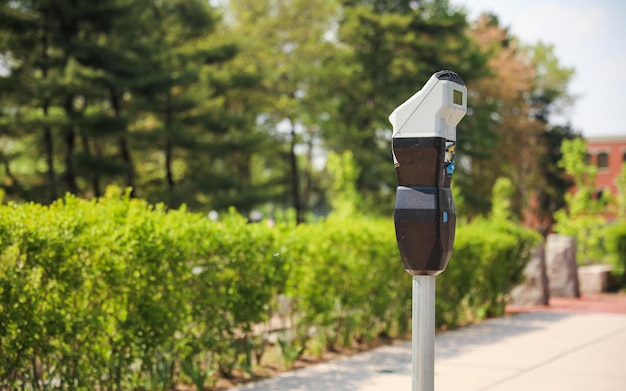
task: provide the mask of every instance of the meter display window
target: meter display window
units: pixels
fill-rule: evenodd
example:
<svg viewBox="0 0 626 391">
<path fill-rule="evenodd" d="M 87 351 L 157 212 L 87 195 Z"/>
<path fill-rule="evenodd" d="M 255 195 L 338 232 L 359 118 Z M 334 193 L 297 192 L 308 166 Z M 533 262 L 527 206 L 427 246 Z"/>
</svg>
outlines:
<svg viewBox="0 0 626 391">
<path fill-rule="evenodd" d="M 462 105 L 463 97 L 463 96 L 462 92 L 457 90 L 453 90 L 453 103 L 457 105 Z"/>
</svg>

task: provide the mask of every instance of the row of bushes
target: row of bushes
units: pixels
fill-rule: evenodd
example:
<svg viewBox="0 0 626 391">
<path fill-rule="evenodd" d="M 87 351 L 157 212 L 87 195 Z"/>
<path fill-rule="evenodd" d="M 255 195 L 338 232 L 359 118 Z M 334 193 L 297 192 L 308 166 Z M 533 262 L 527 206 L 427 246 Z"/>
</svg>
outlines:
<svg viewBox="0 0 626 391">
<path fill-rule="evenodd" d="M 613 265 L 613 273 L 616 275 L 621 276 L 621 285 L 626 289 L 626 220 L 619 220 L 605 228 L 604 248 L 607 250 L 609 262 Z"/>
<path fill-rule="evenodd" d="M 402 335 L 410 328 L 411 282 L 399 259 L 391 220 L 342 217 L 300 226 L 251 224 L 234 212 L 216 223 L 201 215 L 151 205 L 111 189 L 104 198 L 88 201 L 70 196 L 48 207 L 34 204 L 0 206 L 0 388 L 23 389 L 55 388 L 116 390 L 125 389 L 164 389 L 181 382 L 209 387 L 216 378 L 232 376 L 234 371 L 254 372 L 253 364 L 260 362 L 268 345 L 267 332 L 279 317 L 289 329 L 275 332 L 286 361 L 320 345 L 330 348 L 351 344 L 355 340 L 372 339 L 381 334 Z M 437 325 L 448 327 L 503 311 L 506 292 L 520 279 L 522 269 L 538 236 L 510 223 L 482 221 L 458 228 L 454 254 L 447 271 L 437 278 Z"/>
</svg>

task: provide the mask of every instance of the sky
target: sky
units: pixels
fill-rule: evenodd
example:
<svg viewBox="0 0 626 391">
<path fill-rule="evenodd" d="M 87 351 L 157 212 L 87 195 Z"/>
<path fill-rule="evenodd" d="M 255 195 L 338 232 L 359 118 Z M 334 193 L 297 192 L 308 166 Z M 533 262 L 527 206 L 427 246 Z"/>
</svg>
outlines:
<svg viewBox="0 0 626 391">
<path fill-rule="evenodd" d="M 526 44 L 541 42 L 554 45 L 554 52 L 561 66 L 575 68 L 575 73 L 569 85 L 569 92 L 577 97 L 575 104 L 569 111 L 551 121 L 555 124 L 569 122 L 575 130 L 582 133 L 584 137 L 626 136 L 626 0 L 450 0 L 451 5 L 463 6 L 468 12 L 469 20 L 475 20 L 482 12 L 490 12 L 497 15 L 501 26 L 508 27 L 510 32 Z"/>
</svg>

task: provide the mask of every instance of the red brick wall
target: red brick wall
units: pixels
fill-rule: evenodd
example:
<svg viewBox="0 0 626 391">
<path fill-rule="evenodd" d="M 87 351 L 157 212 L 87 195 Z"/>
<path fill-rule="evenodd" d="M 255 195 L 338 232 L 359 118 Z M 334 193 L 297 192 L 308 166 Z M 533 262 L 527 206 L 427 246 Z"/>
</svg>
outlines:
<svg viewBox="0 0 626 391">
<path fill-rule="evenodd" d="M 621 171 L 622 165 L 626 160 L 626 136 L 618 136 L 614 137 L 587 138 L 587 149 L 591 163 L 597 166 L 598 171 L 595 183 L 596 189 L 600 191 L 605 189 L 610 190 L 613 195 L 617 195 L 617 191 L 616 180 Z M 599 163 L 606 163 L 605 167 L 598 166 Z"/>
</svg>

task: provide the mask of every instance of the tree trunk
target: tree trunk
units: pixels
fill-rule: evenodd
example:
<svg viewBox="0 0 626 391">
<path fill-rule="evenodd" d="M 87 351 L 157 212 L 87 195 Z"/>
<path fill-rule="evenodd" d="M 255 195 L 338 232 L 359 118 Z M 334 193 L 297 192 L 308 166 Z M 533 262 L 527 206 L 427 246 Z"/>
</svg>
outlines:
<svg viewBox="0 0 626 391">
<path fill-rule="evenodd" d="M 8 159 L 0 153 L 0 160 L 2 161 L 4 168 L 5 174 L 9 181 L 9 185 L 15 188 L 19 188 L 19 183 L 17 179 L 13 174 L 10 168 L 10 164 Z"/>
<path fill-rule="evenodd" d="M 65 183 L 66 190 L 72 194 L 78 194 L 78 187 L 76 181 L 76 176 L 73 159 L 75 144 L 75 131 L 73 122 L 75 118 L 75 114 L 73 105 L 74 97 L 74 93 L 69 91 L 65 97 L 64 108 L 68 124 L 64 126 L 62 136 L 64 147 L 64 157 L 65 171 L 63 175 L 63 179 Z M 60 23 L 60 36 L 70 42 L 77 36 L 78 21 L 73 16 L 65 20 Z M 63 62 L 63 66 L 66 67 L 73 55 L 69 47 L 64 49 Z"/>
<path fill-rule="evenodd" d="M 64 176 L 64 180 L 68 191 L 72 194 L 78 194 L 78 187 L 76 181 L 76 175 L 74 167 L 73 159 L 75 144 L 75 133 L 73 125 L 71 123 L 74 117 L 73 105 L 73 96 L 66 97 L 65 106 L 66 115 L 70 123 L 64 127 L 63 134 L 63 139 L 65 147 L 64 156 L 65 171 Z"/>
<path fill-rule="evenodd" d="M 73 156 L 75 144 L 75 136 L 73 127 L 71 125 L 65 127 L 64 132 L 65 155 L 64 156 L 65 169 L 64 178 L 67 189 L 70 193 L 74 194 L 78 194 L 78 187 L 76 181 L 76 175 L 73 163 Z"/>
<path fill-rule="evenodd" d="M 313 154 L 314 142 L 315 138 L 313 134 L 309 133 L 308 147 L 306 160 L 306 164 L 303 170 L 302 176 L 304 184 L 303 187 L 301 200 L 302 204 L 302 208 L 306 210 L 310 207 L 311 203 L 311 199 L 313 191 L 313 179 L 312 175 L 313 169 Z"/>
<path fill-rule="evenodd" d="M 46 125 L 44 128 L 44 143 L 46 158 L 46 164 L 47 168 L 46 173 L 48 179 L 49 197 L 50 202 L 54 201 L 57 197 L 56 188 L 56 182 L 54 164 L 54 153 L 52 131 L 50 127 Z M 45 102 L 43 107 L 44 116 L 47 117 L 49 105 Z"/>
<path fill-rule="evenodd" d="M 125 175 L 126 173 L 125 182 L 126 186 L 131 189 L 130 195 L 133 196 L 135 195 L 134 178 L 134 170 L 133 165 L 132 158 L 128 144 L 127 135 L 119 136 L 118 144 L 120 155 L 125 167 Z"/>
<path fill-rule="evenodd" d="M 45 125 L 43 130 L 44 134 L 44 146 L 46 158 L 48 185 L 49 191 L 48 198 L 50 202 L 54 201 L 57 197 L 56 190 L 56 182 L 54 166 L 54 153 L 52 131 L 50 126 Z M 48 63 L 49 59 L 48 52 L 48 35 L 46 30 L 47 20 L 47 16 L 44 11 L 43 18 L 44 21 L 43 26 L 44 29 L 42 37 L 42 78 L 45 80 L 48 76 Z M 42 110 L 44 115 L 44 121 L 47 119 L 50 105 L 49 98 L 45 96 L 42 106 Z"/>
<path fill-rule="evenodd" d="M 166 179 L 169 191 L 173 191 L 175 184 L 173 177 L 172 167 L 173 153 L 173 144 L 169 138 L 166 140 L 165 151 L 165 157 Z"/>
<path fill-rule="evenodd" d="M 125 168 L 125 185 L 131 189 L 130 195 L 134 196 L 136 192 L 134 185 L 134 170 L 132 157 L 128 143 L 128 131 L 126 123 L 123 124 L 124 128 L 121 135 L 118 139 L 118 145 L 119 153 Z M 121 109 L 120 96 L 114 88 L 109 88 L 111 104 L 116 118 L 121 118 Z"/>
<path fill-rule="evenodd" d="M 290 119 L 291 131 L 290 157 L 291 171 L 291 180 L 292 190 L 293 206 L 295 210 L 296 214 L 296 224 L 299 224 L 303 222 L 303 212 L 300 197 L 300 191 L 299 176 L 297 164 L 297 157 L 295 152 L 295 148 L 297 143 L 295 128 L 294 124 Z"/>
<path fill-rule="evenodd" d="M 92 177 L 91 179 L 92 189 L 95 197 L 99 197 L 102 195 L 100 183 L 99 167 L 92 167 Z M 81 134 L 81 142 L 84 150 L 87 155 L 92 159 L 94 155 L 89 144 L 89 140 L 85 134 Z"/>
<path fill-rule="evenodd" d="M 173 152 L 174 146 L 171 138 L 172 114 L 172 97 L 170 92 L 167 93 L 166 107 L 165 116 L 166 114 L 165 123 L 165 135 L 166 139 L 165 148 L 165 160 L 166 180 L 170 194 L 174 188 L 175 184 L 173 177 L 172 167 L 173 157 Z"/>
</svg>

